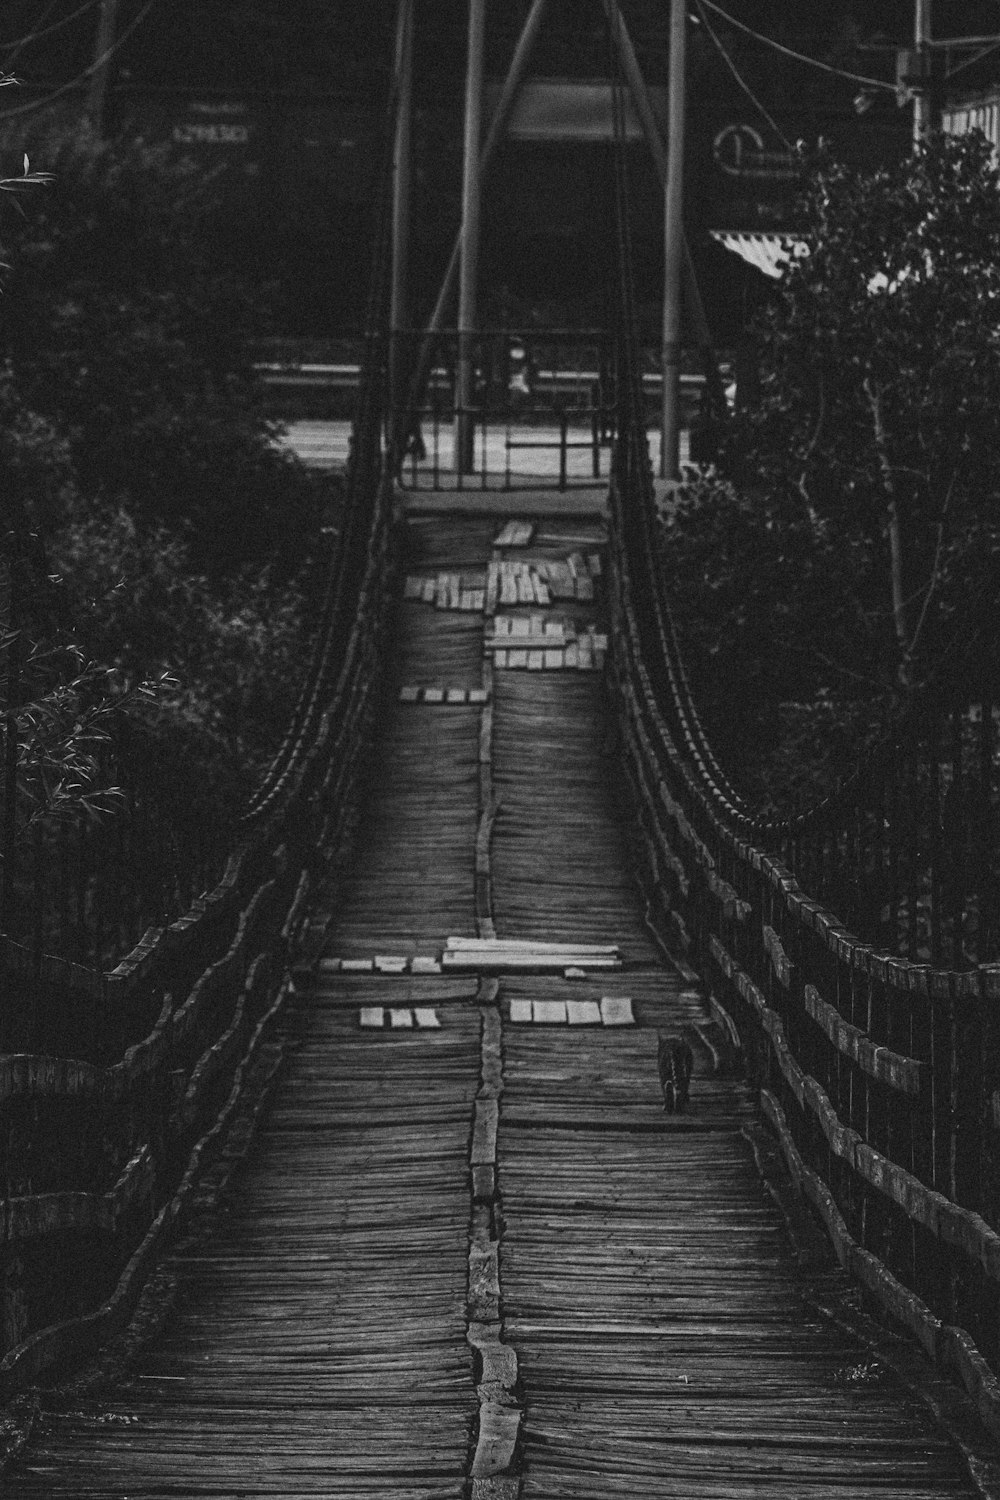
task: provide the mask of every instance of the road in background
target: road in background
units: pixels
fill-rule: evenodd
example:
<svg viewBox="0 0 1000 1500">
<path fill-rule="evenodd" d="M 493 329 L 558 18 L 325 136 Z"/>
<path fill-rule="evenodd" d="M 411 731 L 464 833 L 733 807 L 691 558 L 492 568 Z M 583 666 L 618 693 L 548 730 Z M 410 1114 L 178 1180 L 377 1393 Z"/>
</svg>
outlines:
<svg viewBox="0 0 1000 1500">
<path fill-rule="evenodd" d="M 560 466 L 559 428 L 526 425 L 509 429 L 512 442 L 551 443 L 551 447 L 511 448 L 508 453 L 506 428 L 487 434 L 485 469 L 489 477 L 488 488 L 503 484 L 508 470 L 514 483 L 532 477 L 557 480 Z M 279 443 L 294 452 L 309 468 L 336 469 L 346 464 L 351 424 L 347 420 L 303 419 L 287 423 Z M 570 448 L 565 458 L 569 483 L 594 484 L 592 449 L 588 447 Z M 415 466 L 409 458 L 405 465 L 404 483 L 422 488 L 433 484 L 434 453 L 431 438 L 427 435 L 428 458 Z M 437 463 L 442 470 L 451 470 L 453 461 L 451 429 L 440 430 Z M 468 489 L 482 486 L 483 456 L 481 434 L 476 435 L 476 473 L 465 477 Z M 659 465 L 659 433 L 650 433 L 651 459 L 656 473 Z M 605 447 L 599 450 L 601 477 L 607 478 L 611 451 Z M 681 464 L 689 463 L 689 433 L 681 433 Z"/>
</svg>

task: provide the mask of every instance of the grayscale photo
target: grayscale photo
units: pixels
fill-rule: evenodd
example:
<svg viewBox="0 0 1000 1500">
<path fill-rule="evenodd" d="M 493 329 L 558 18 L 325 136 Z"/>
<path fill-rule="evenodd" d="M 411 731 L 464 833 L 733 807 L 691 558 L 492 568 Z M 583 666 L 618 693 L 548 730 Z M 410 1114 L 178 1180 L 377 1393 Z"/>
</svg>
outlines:
<svg viewBox="0 0 1000 1500">
<path fill-rule="evenodd" d="M 0 0 L 0 1492 L 21 1500 L 1000 1500 L 1000 0 Z"/>
</svg>

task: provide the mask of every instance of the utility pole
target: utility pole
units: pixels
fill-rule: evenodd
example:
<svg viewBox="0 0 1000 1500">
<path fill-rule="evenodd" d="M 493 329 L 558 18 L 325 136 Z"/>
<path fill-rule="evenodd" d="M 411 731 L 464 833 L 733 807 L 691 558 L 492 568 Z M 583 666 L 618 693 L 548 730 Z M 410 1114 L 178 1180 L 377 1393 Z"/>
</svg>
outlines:
<svg viewBox="0 0 1000 1500">
<path fill-rule="evenodd" d="M 477 316 L 477 295 L 481 208 L 480 140 L 482 112 L 486 0 L 469 0 L 469 20 L 466 83 L 461 243 L 456 384 L 456 410 L 454 430 L 455 470 L 459 473 L 472 473 L 474 453 L 474 346 Z"/>
<path fill-rule="evenodd" d="M 667 166 L 664 199 L 664 287 L 662 341 L 662 397 L 660 477 L 679 479 L 681 308 L 681 274 L 684 246 L 683 221 L 683 170 L 685 123 L 686 21 L 687 0 L 671 0 L 669 43 L 669 72 Z"/>
<path fill-rule="evenodd" d="M 414 0 L 399 0 L 395 57 L 396 79 L 396 111 L 393 168 L 392 239 L 392 272 L 390 298 L 390 387 L 391 433 L 400 448 L 405 441 L 406 370 L 407 366 L 405 336 L 408 320 L 408 298 L 407 294 L 410 222 L 413 79 L 413 23 Z"/>
<path fill-rule="evenodd" d="M 532 7 L 524 26 L 485 137 L 479 158 L 480 184 L 484 181 L 502 137 L 525 75 L 549 0 L 533 0 Z M 453 299 L 458 277 L 462 243 L 461 228 L 454 241 L 447 267 L 416 364 L 411 391 L 420 391 L 428 373 L 435 340 L 443 325 L 449 302 Z"/>
<path fill-rule="evenodd" d="M 665 190 L 667 178 L 667 154 L 662 132 L 656 117 L 631 39 L 617 0 L 602 0 L 618 53 L 661 186 Z M 695 342 L 700 351 L 713 385 L 721 394 L 721 383 L 712 346 L 710 330 L 688 243 L 685 235 L 683 246 L 683 295 Z"/>
<path fill-rule="evenodd" d="M 913 115 L 913 141 L 916 146 L 927 136 L 932 124 L 930 63 L 931 55 L 931 0 L 915 0 L 914 32 L 915 76 L 912 83 L 914 104 Z"/>
<path fill-rule="evenodd" d="M 103 127 L 105 102 L 110 73 L 111 53 L 114 48 L 117 31 L 117 18 L 120 0 L 102 0 L 99 15 L 86 109 L 87 115 L 96 134 L 103 134 Z"/>
</svg>

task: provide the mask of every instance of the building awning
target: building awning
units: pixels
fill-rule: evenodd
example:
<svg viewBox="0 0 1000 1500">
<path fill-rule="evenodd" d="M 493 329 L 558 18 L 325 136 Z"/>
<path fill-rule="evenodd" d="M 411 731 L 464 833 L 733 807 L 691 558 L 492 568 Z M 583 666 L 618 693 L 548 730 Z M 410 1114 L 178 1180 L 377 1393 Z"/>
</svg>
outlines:
<svg viewBox="0 0 1000 1500">
<path fill-rule="evenodd" d="M 737 255 L 760 272 L 773 279 L 779 279 L 789 261 L 807 253 L 808 247 L 806 241 L 793 235 L 713 230 L 711 236 L 726 249 Z"/>
</svg>

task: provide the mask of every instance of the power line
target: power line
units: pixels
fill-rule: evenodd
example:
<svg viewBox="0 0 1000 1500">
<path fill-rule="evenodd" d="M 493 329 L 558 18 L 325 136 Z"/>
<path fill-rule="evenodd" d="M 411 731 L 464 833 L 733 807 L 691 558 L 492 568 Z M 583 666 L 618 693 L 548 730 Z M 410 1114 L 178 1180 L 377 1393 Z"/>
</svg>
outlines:
<svg viewBox="0 0 1000 1500">
<path fill-rule="evenodd" d="M 8 49 L 14 49 L 9 57 L 5 58 L 5 66 L 9 67 L 24 48 L 43 38 L 52 34 L 70 24 L 97 4 L 99 0 L 86 0 L 74 11 L 47 26 L 40 26 L 34 31 L 12 41 L 0 43 L 0 47 L 6 53 Z M 45 9 L 39 19 L 43 21 L 53 10 L 59 0 L 50 0 L 50 4 Z"/>
<path fill-rule="evenodd" d="M 693 0 L 700 18 L 720 55 L 739 86 L 787 149 L 793 151 L 793 146 L 768 111 L 743 78 L 729 55 L 711 24 L 703 7 L 702 0 Z"/>
<path fill-rule="evenodd" d="M 42 99 L 32 101 L 16 109 L 0 111 L 0 122 L 32 113 L 45 107 L 75 88 L 105 65 L 120 49 L 143 22 L 158 0 L 148 0 L 136 17 L 121 33 L 111 47 L 74 78 Z"/>
<path fill-rule="evenodd" d="M 977 63 L 990 54 L 1000 49 L 1000 39 L 997 39 L 977 52 L 972 56 L 958 63 L 947 71 L 946 78 L 950 78 L 956 73 Z"/>
<path fill-rule="evenodd" d="M 732 16 L 713 0 L 703 0 L 704 4 L 729 24 L 770 48 L 801 63 L 833 75 L 874 88 L 881 89 L 895 94 L 896 86 L 884 80 L 875 79 L 836 67 L 804 54 L 798 52 L 757 31 Z"/>
</svg>

